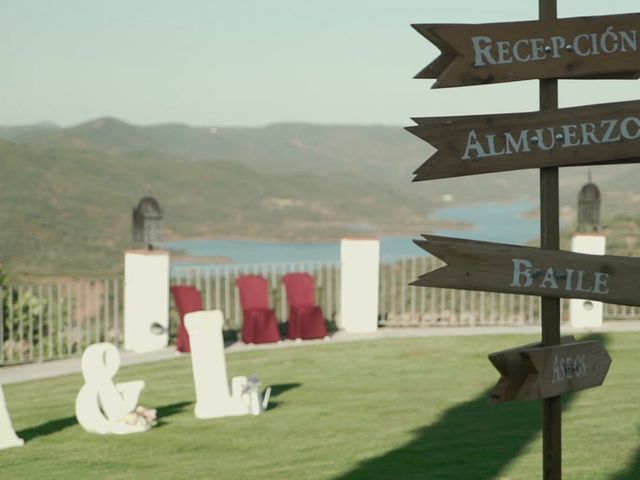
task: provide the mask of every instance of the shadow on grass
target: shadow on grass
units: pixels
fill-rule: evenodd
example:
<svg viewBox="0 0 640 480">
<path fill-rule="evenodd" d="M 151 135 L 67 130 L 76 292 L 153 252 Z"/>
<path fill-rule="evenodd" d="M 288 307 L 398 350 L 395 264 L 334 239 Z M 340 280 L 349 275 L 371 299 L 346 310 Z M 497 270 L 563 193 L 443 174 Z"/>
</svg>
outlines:
<svg viewBox="0 0 640 480">
<path fill-rule="evenodd" d="M 76 424 L 77 424 L 76 416 L 71 416 L 63 418 L 49 421 L 36 426 L 21 430 L 15 433 L 26 442 L 28 442 L 37 437 L 44 436 L 56 433 Z"/>
<path fill-rule="evenodd" d="M 27 442 L 37 437 L 50 435 L 61 431 L 78 423 L 75 416 L 71 416 L 49 421 L 39 425 L 25 429 L 16 432 L 18 436 Z M 159 427 L 167 423 L 163 419 L 181 412 L 194 402 L 180 402 L 156 408 Z"/>
<path fill-rule="evenodd" d="M 293 389 L 300 387 L 302 383 L 285 383 L 281 384 L 271 385 L 271 391 L 270 398 L 267 410 L 271 410 L 276 408 L 283 402 L 273 401 L 281 395 L 287 391 Z"/>
<path fill-rule="evenodd" d="M 179 402 L 159 407 L 156 407 L 157 415 L 157 423 L 156 428 L 167 424 L 168 422 L 165 421 L 166 418 L 181 412 L 194 403 L 195 402 L 189 401 L 191 402 Z"/>
<path fill-rule="evenodd" d="M 541 434 L 542 422 L 542 401 L 508 402 L 497 405 L 488 405 L 487 400 L 493 386 L 470 401 L 455 406 L 447 411 L 434 423 L 415 430 L 413 441 L 380 456 L 363 461 L 352 470 L 336 478 L 336 480 L 417 479 L 485 479 L 499 478 L 502 471 L 523 452 L 526 447 Z M 563 395 L 563 411 L 569 407 L 575 394 Z M 538 470 L 531 473 L 531 478 L 540 478 L 542 474 L 542 458 Z M 605 339 L 598 336 L 590 336 L 589 340 L 600 339 L 604 344 Z"/>
<path fill-rule="evenodd" d="M 623 471 L 610 478 L 612 480 L 636 480 L 640 478 L 640 450 L 638 450 L 631 464 Z"/>
</svg>

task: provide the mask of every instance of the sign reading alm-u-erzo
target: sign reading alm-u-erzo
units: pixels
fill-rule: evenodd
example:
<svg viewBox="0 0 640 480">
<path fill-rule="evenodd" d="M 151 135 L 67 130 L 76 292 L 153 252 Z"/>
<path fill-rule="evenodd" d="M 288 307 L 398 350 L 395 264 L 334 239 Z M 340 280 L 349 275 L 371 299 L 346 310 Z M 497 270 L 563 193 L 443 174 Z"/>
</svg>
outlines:
<svg viewBox="0 0 640 480">
<path fill-rule="evenodd" d="M 428 118 L 414 118 L 417 125 L 405 128 L 438 149 L 428 160 L 415 171 L 415 181 L 524 169 L 589 164 L 640 161 L 640 100 L 539 112 L 510 114 Z"/>
<path fill-rule="evenodd" d="M 640 258 L 581 254 L 577 253 L 536 248 L 427 235 L 422 235 L 426 240 L 415 240 L 417 245 L 445 262 L 445 266 L 420 276 L 412 285 L 420 286 L 521 294 L 560 298 L 578 298 L 618 304 L 640 306 L 640 288 L 637 283 L 640 273 Z"/>
<path fill-rule="evenodd" d="M 433 88 L 438 88 L 506 82 L 521 80 L 553 78 L 637 78 L 640 74 L 640 48 L 638 34 L 640 27 L 640 14 L 623 14 L 607 16 L 569 18 L 550 21 L 534 21 L 472 25 L 456 24 L 442 25 L 418 24 L 412 26 L 441 50 L 441 55 L 418 74 L 415 78 L 437 78 Z"/>
</svg>

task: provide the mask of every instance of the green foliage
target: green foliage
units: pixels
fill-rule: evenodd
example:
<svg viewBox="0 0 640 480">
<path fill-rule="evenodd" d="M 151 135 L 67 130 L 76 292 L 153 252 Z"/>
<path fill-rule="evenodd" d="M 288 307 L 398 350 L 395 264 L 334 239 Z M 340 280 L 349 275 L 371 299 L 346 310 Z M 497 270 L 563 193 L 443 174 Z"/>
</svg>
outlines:
<svg viewBox="0 0 640 480">
<path fill-rule="evenodd" d="M 39 317 L 46 308 L 46 302 L 42 302 L 33 296 L 32 292 L 15 289 L 7 285 L 7 275 L 0 272 L 1 311 L 0 316 L 2 318 L 0 335 L 2 339 L 0 346 L 2 360 L 9 359 L 24 360 L 31 358 L 32 354 L 31 348 L 34 343 L 38 343 L 45 332 L 41 332 L 41 327 L 38 321 Z"/>
<path fill-rule="evenodd" d="M 88 281 L 60 283 L 56 285 L 14 286 L 8 283 L 5 275 L 0 275 L 0 296 L 2 301 L 0 312 L 1 325 L 0 336 L 0 366 L 31 361 L 40 361 L 77 355 L 89 344 L 101 341 L 107 341 L 117 344 L 121 342 L 122 326 L 114 324 L 122 318 L 118 300 L 107 281 L 94 282 Z M 118 313 L 114 313 L 114 308 L 118 308 Z"/>
<path fill-rule="evenodd" d="M 32 288 L 12 287 L 7 284 L 7 276 L 0 272 L 1 312 L 2 324 L 0 348 L 2 351 L 0 364 L 28 361 L 38 357 L 39 349 L 52 337 L 57 333 L 50 323 L 44 322 L 44 318 L 51 314 L 49 302 L 43 296 L 35 294 Z M 51 353 L 62 353 L 56 351 Z"/>
</svg>

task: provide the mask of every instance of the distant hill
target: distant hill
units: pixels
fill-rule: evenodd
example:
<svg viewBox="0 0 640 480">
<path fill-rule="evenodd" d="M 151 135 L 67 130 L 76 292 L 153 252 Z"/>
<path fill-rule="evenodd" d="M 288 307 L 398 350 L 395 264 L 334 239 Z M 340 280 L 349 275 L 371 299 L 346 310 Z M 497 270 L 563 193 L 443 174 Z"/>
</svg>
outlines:
<svg viewBox="0 0 640 480">
<path fill-rule="evenodd" d="M 39 147 L 73 149 L 116 155 L 144 153 L 182 161 L 205 162 L 226 162 L 245 165 L 265 173 L 284 175 L 314 173 L 322 176 L 357 175 L 363 182 L 371 179 L 381 180 L 394 188 L 411 189 L 412 172 L 428 157 L 433 149 L 398 126 L 333 126 L 298 124 L 280 124 L 254 128 L 193 127 L 177 124 L 146 126 L 135 126 L 114 118 L 101 118 L 67 128 L 55 130 L 34 130 L 13 137 L 13 142 Z M 468 190 L 459 186 L 474 185 L 476 181 L 467 179 L 445 180 L 430 183 L 427 198 L 432 199 L 456 190 L 459 198 L 471 201 L 500 197 L 496 189 L 510 195 L 534 195 L 536 190 L 535 186 L 524 188 L 495 175 L 483 177 L 482 184 L 491 186 L 486 192 L 475 192 L 469 196 Z M 418 195 L 423 188 L 414 188 Z"/>
<path fill-rule="evenodd" d="M 0 139 L 9 140 L 36 132 L 44 133 L 45 132 L 51 132 L 62 128 L 55 124 L 48 122 L 41 122 L 33 125 L 15 126 L 0 126 Z"/>
<path fill-rule="evenodd" d="M 122 251 L 129 244 L 131 207 L 150 189 L 164 208 L 167 238 L 249 237 L 270 239 L 325 240 L 359 232 L 418 234 L 433 227 L 427 216 L 452 196 L 454 203 L 537 199 L 538 173 L 531 171 L 413 183 L 411 174 L 429 155 L 430 147 L 398 127 L 386 126 L 328 126 L 286 124 L 255 128 L 212 128 L 170 124 L 140 127 L 116 119 L 100 118 L 67 129 L 44 124 L 30 127 L 0 127 L 0 226 L 0 264 L 14 273 L 32 275 L 103 275 L 121 271 Z M 595 179 L 605 192 L 605 212 L 624 211 L 629 200 L 638 195 L 636 166 L 618 166 L 593 169 Z M 570 219 L 578 190 L 588 176 L 584 168 L 562 169 L 562 194 L 566 216 Z"/>
</svg>

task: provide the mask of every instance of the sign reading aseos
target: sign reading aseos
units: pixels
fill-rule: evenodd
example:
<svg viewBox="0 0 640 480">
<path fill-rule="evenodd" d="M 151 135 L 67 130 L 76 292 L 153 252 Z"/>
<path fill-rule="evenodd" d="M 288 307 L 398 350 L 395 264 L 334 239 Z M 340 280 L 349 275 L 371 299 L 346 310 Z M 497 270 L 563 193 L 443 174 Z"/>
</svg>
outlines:
<svg viewBox="0 0 640 480">
<path fill-rule="evenodd" d="M 561 395 L 571 391 L 577 391 L 598 386 L 602 384 L 608 372 L 611 362 L 611 358 L 600 341 L 586 341 L 552 346 L 526 349 L 521 352 L 523 359 L 530 364 L 532 368 L 519 393 L 517 399 L 527 400 L 548 398 Z"/>
<path fill-rule="evenodd" d="M 592 255 L 495 243 L 474 241 L 429 235 L 422 235 L 426 239 L 414 241 L 418 246 L 444 261 L 447 265 L 421 276 L 410 285 L 533 295 L 558 298 L 580 298 L 618 304 L 640 306 L 638 280 L 640 276 L 640 258 Z"/>
<path fill-rule="evenodd" d="M 492 403 L 499 403 L 512 400 L 535 400 L 556 396 L 572 391 L 577 391 L 598 386 L 602 384 L 609 370 L 611 359 L 604 347 L 599 341 L 576 342 L 574 336 L 562 337 L 561 345 L 543 347 L 540 343 L 526 345 L 490 354 L 489 359 L 502 376 L 488 399 Z"/>
<path fill-rule="evenodd" d="M 521 354 L 523 350 L 527 349 L 538 348 L 542 346 L 542 342 L 537 342 L 508 349 L 493 353 L 488 356 L 489 360 L 501 375 L 489 398 L 489 402 L 495 404 L 519 399 L 519 393 L 528 377 L 530 373 L 531 367 L 525 360 Z M 562 344 L 574 343 L 577 340 L 572 336 L 566 336 L 561 339 Z"/>
<path fill-rule="evenodd" d="M 640 161 L 640 100 L 539 112 L 491 115 L 426 118 L 415 118 L 416 125 L 405 129 L 434 146 L 438 151 L 414 172 L 416 181 L 533 168 L 601 163 L 620 163 Z"/>
<path fill-rule="evenodd" d="M 640 27 L 640 14 L 624 14 L 607 16 L 569 18 L 550 21 L 532 21 L 475 25 L 455 24 L 436 25 L 430 24 L 418 24 L 412 26 L 441 50 L 441 55 L 418 74 L 416 78 L 437 78 L 433 88 L 437 88 L 508 82 L 520 80 L 554 78 L 638 78 L 640 74 L 640 49 L 638 34 Z"/>
</svg>

